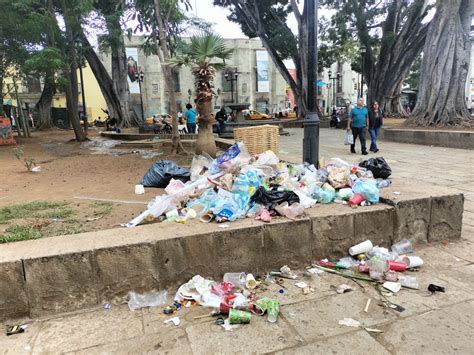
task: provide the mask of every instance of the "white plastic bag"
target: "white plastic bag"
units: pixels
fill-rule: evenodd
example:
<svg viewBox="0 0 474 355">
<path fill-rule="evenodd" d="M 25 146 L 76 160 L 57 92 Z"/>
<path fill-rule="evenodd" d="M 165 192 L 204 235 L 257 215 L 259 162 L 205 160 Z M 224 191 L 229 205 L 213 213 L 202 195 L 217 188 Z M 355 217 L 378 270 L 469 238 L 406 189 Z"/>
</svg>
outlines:
<svg viewBox="0 0 474 355">
<path fill-rule="evenodd" d="M 344 138 L 344 145 L 350 145 L 354 144 L 354 139 L 352 133 L 350 131 L 346 131 Z"/>
</svg>

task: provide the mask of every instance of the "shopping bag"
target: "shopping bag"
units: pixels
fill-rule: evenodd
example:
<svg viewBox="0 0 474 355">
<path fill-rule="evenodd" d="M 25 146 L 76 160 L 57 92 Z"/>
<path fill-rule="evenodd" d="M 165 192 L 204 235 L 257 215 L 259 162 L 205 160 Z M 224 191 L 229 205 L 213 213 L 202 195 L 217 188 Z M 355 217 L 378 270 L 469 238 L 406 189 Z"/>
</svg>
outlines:
<svg viewBox="0 0 474 355">
<path fill-rule="evenodd" d="M 352 145 L 354 143 L 354 139 L 352 133 L 350 131 L 346 131 L 344 138 L 344 145 Z"/>
</svg>

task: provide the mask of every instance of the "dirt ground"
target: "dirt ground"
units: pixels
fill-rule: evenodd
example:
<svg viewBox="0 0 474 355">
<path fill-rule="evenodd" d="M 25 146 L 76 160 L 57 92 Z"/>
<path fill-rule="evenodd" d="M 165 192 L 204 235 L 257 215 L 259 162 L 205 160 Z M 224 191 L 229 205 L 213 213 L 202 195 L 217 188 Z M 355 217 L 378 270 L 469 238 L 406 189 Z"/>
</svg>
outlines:
<svg viewBox="0 0 474 355">
<path fill-rule="evenodd" d="M 41 167 L 41 173 L 28 172 L 22 161 L 15 159 L 13 155 L 14 146 L 0 146 L 0 209 L 13 205 L 41 201 L 55 202 L 60 201 L 67 202 L 66 208 L 74 210 L 67 219 L 53 218 L 38 221 L 34 216 L 5 224 L 0 224 L 0 236 L 12 223 L 21 224 L 27 223 L 43 230 L 43 236 L 56 235 L 61 232 L 65 234 L 114 228 L 126 222 L 145 209 L 148 202 L 155 196 L 162 193 L 161 189 L 147 187 L 145 195 L 135 195 L 134 186 L 140 182 L 141 178 L 154 161 L 167 158 L 164 153 L 151 150 L 119 149 L 109 146 L 115 143 L 101 139 L 97 130 L 91 130 L 89 134 L 90 142 L 81 144 L 70 140 L 73 136 L 72 131 L 52 130 L 43 132 L 33 132 L 33 137 L 29 139 L 17 139 L 18 146 L 24 146 L 24 158 L 34 158 L 37 165 Z M 192 155 L 178 158 L 178 163 L 184 166 L 189 165 Z M 69 226 L 56 226 L 66 222 Z"/>
<path fill-rule="evenodd" d="M 429 130 L 443 130 L 462 131 L 466 131 L 473 132 L 474 128 L 456 127 L 449 128 L 425 127 L 408 127 L 404 125 L 406 119 L 404 118 L 394 118 L 386 117 L 388 118 L 384 118 L 384 127 L 387 128 L 405 129 L 408 130 L 418 129 Z"/>
</svg>

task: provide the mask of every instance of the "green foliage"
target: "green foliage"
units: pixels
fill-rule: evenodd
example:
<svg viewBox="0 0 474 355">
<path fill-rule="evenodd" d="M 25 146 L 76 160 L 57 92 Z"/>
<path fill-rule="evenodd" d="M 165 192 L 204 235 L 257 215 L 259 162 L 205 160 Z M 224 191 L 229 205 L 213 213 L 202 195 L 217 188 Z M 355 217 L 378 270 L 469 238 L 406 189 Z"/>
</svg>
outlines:
<svg viewBox="0 0 474 355">
<path fill-rule="evenodd" d="M 111 214 L 113 209 L 113 203 L 108 201 L 96 201 L 92 204 L 93 210 L 94 208 L 93 212 L 95 216 L 103 216 Z"/>
<path fill-rule="evenodd" d="M 21 161 L 23 160 L 23 162 L 28 171 L 32 171 L 33 167 L 35 167 L 36 163 L 35 159 L 31 157 L 27 158 L 24 157 L 24 148 L 23 146 L 19 146 L 15 148 L 12 151 L 13 156 L 18 160 Z"/>
<path fill-rule="evenodd" d="M 229 49 L 226 47 L 225 40 L 219 35 L 211 33 L 203 33 L 196 36 L 192 36 L 191 39 L 190 44 L 183 48 L 184 55 L 176 57 L 176 59 L 170 62 L 181 65 L 196 66 L 203 66 L 210 65 L 217 69 L 221 69 L 225 67 L 225 60 L 229 59 L 233 53 L 233 49 Z M 222 62 L 217 63 L 213 61 L 219 58 Z"/>
<path fill-rule="evenodd" d="M 6 229 L 6 235 L 0 235 L 0 244 L 5 243 L 20 241 L 36 239 L 42 238 L 42 234 L 38 230 L 33 227 L 29 225 L 13 225 Z"/>
<path fill-rule="evenodd" d="M 419 55 L 415 60 L 410 69 L 409 73 L 404 81 L 404 85 L 407 86 L 412 89 L 418 89 L 419 83 L 420 83 L 421 69 L 422 59 L 422 55 Z"/>
</svg>

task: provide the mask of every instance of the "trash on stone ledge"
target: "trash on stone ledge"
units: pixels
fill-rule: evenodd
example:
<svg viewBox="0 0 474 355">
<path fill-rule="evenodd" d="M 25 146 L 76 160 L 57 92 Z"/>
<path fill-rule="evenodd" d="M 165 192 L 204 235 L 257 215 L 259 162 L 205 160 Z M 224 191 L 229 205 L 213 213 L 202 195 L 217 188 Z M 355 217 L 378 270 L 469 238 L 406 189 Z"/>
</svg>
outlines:
<svg viewBox="0 0 474 355">
<path fill-rule="evenodd" d="M 437 292 L 445 292 L 445 287 L 440 286 L 433 284 L 429 284 L 428 288 L 428 292 L 429 291 L 433 294 Z"/>
</svg>

